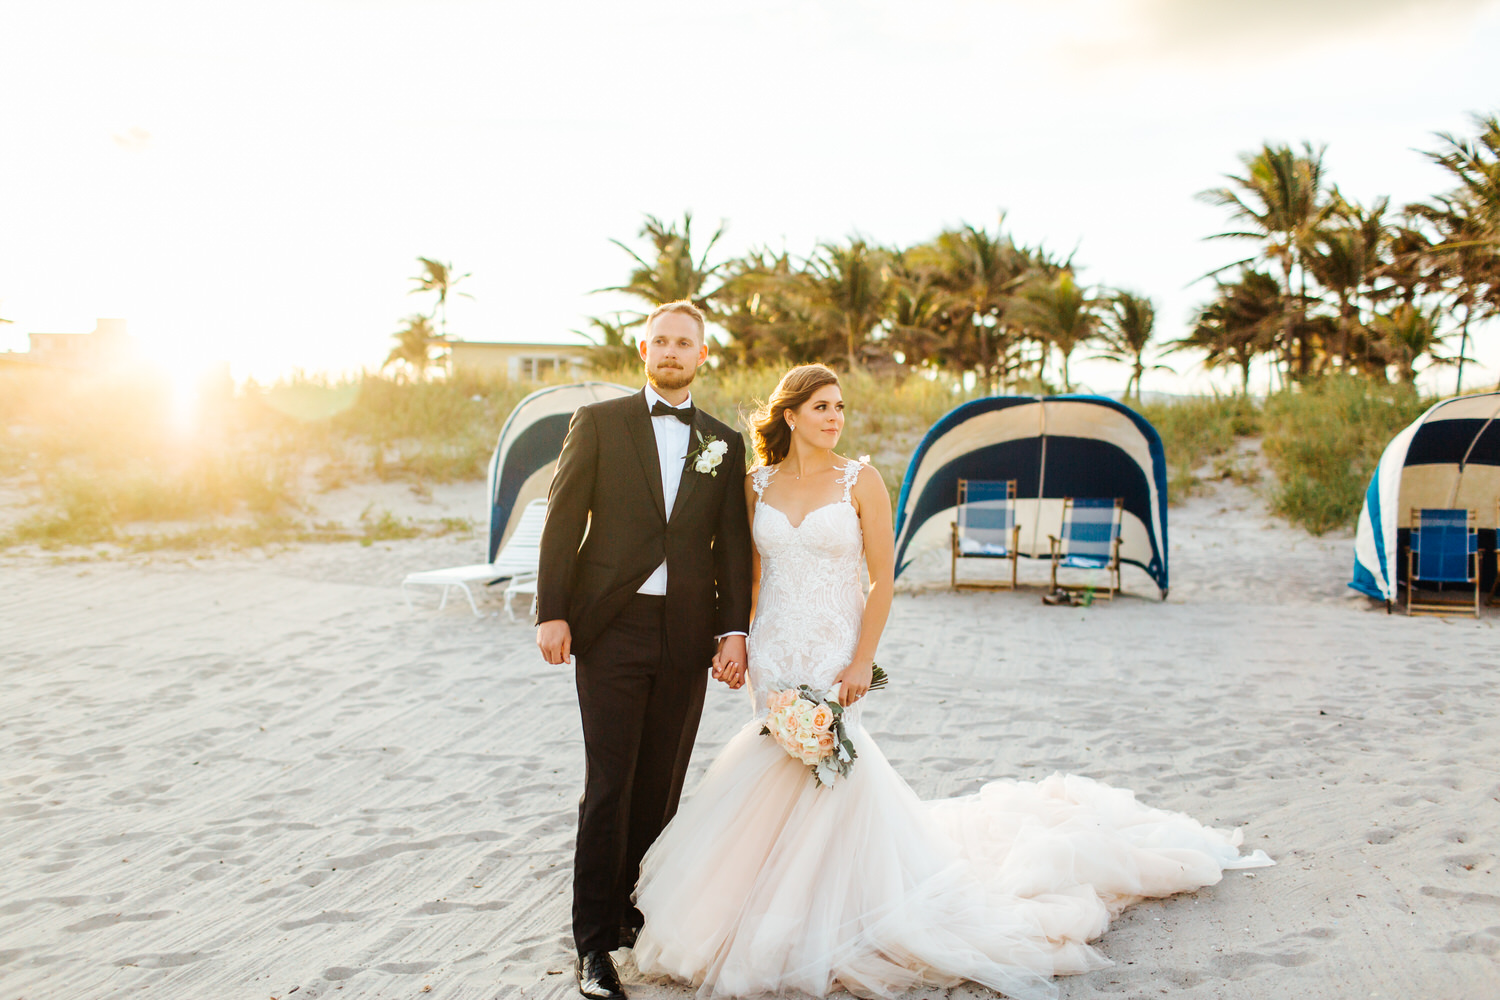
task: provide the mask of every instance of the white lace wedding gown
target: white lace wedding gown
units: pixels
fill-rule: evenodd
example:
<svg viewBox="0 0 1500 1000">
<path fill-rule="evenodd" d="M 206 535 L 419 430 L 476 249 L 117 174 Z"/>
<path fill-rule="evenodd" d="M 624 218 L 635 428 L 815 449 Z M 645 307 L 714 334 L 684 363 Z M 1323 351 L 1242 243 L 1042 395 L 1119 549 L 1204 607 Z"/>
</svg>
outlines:
<svg viewBox="0 0 1500 1000">
<path fill-rule="evenodd" d="M 726 747 L 643 861 L 635 899 L 646 920 L 633 954 L 642 974 L 697 985 L 702 998 L 800 992 L 820 997 L 839 987 L 864 996 L 883 996 L 919 984 L 943 986 L 968 979 L 1019 998 L 1054 996 L 1051 976 L 1083 972 L 1111 964 L 1086 943 L 1102 934 L 1112 916 L 1140 898 L 1170 895 L 1220 881 L 1222 870 L 1272 864 L 1262 852 L 1239 856 L 1240 833 L 1206 828 L 1188 816 L 1144 807 L 1131 793 L 1078 776 L 1055 775 L 1041 782 L 996 781 L 972 795 L 923 803 L 899 776 L 858 721 L 863 700 L 845 715 L 858 756 L 849 775 L 826 789 L 815 784 L 807 768 L 759 733 L 769 690 L 803 683 L 825 690 L 853 656 L 863 612 L 861 527 L 849 497 L 860 463 L 850 462 L 843 472 L 844 499 L 814 510 L 798 525 L 759 499 L 752 532 L 763 563 L 759 602 L 747 643 L 755 717 Z M 758 498 L 775 470 L 759 469 L 752 475 Z M 899 698 L 899 686 L 874 698 Z"/>
</svg>

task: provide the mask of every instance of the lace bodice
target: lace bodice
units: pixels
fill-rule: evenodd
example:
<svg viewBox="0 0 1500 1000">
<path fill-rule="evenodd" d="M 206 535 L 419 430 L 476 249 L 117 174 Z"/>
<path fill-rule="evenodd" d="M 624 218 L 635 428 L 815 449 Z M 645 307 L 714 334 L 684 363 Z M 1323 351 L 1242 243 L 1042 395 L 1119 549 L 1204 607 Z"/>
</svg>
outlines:
<svg viewBox="0 0 1500 1000">
<path fill-rule="evenodd" d="M 752 534 L 761 562 L 760 591 L 748 639 L 749 676 L 756 715 L 766 712 L 766 691 L 805 683 L 816 689 L 827 689 L 852 658 L 858 641 L 864 607 L 862 530 L 850 495 L 863 465 L 851 460 L 841 468 L 842 499 L 812 510 L 794 526 L 784 512 L 764 501 L 763 494 L 777 472 L 774 467 L 760 467 L 751 473 L 756 499 Z"/>
</svg>

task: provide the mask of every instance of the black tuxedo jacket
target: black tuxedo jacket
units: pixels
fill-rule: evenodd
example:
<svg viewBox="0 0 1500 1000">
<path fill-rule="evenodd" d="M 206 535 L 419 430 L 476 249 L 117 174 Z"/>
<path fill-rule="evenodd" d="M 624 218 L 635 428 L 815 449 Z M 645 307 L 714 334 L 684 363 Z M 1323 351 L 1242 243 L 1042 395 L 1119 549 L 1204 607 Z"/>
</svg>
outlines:
<svg viewBox="0 0 1500 1000">
<path fill-rule="evenodd" d="M 698 434 L 724 441 L 729 446 L 714 475 L 696 472 L 686 460 L 670 521 L 665 506 L 655 436 L 643 390 L 631 396 L 582 406 L 573 416 L 551 485 L 541 545 L 537 595 L 537 621 L 567 620 L 575 653 L 583 655 L 664 559 L 668 573 L 666 624 L 669 661 L 675 666 L 706 669 L 715 649 L 714 636 L 749 629 L 751 546 L 743 487 L 745 460 L 743 440 L 733 428 L 696 409 L 688 455 L 699 449 Z"/>
</svg>

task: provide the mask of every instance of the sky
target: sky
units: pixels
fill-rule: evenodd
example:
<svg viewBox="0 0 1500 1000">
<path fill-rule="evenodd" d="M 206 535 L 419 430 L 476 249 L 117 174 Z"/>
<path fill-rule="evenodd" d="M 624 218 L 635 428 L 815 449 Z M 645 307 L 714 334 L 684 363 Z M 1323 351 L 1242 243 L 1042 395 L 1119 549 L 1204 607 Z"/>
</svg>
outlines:
<svg viewBox="0 0 1500 1000">
<path fill-rule="evenodd" d="M 225 359 L 237 377 L 274 378 L 294 371 L 346 373 L 380 365 L 402 320 L 429 305 L 409 292 L 421 255 L 452 262 L 472 297 L 449 305 L 449 332 L 468 339 L 579 342 L 570 332 L 632 303 L 597 289 L 625 281 L 631 261 L 610 239 L 634 243 L 646 212 L 670 219 L 690 209 L 701 238 L 725 221 L 724 255 L 766 246 L 799 254 L 852 234 L 905 246 L 962 223 L 993 227 L 1001 216 L 1018 240 L 1075 255 L 1083 282 L 1134 289 L 1156 300 L 1160 340 L 1184 335 L 1191 310 L 1212 292 L 1203 274 L 1254 251 L 1250 245 L 1204 239 L 1231 226 L 1223 210 L 1196 200 L 1264 141 L 1326 144 L 1326 172 L 1349 197 L 1408 203 L 1450 186 L 1418 150 L 1436 148 L 1435 132 L 1472 133 L 1470 115 L 1500 110 L 1500 0 L 1003 0 L 525 3 L 448 0 L 260 0 L 256 2 L 65 1 L 0 6 L 0 317 L 0 349 L 24 349 L 26 332 L 87 332 L 96 317 L 123 317 L 147 351 L 185 365 Z M 1184 393 L 1227 384 L 1179 354 L 1146 388 Z M 1124 368 L 1089 362 L 1074 369 L 1095 390 L 1123 386 Z M 1500 329 L 1490 329 L 1478 348 L 1487 382 L 1500 375 Z"/>
</svg>

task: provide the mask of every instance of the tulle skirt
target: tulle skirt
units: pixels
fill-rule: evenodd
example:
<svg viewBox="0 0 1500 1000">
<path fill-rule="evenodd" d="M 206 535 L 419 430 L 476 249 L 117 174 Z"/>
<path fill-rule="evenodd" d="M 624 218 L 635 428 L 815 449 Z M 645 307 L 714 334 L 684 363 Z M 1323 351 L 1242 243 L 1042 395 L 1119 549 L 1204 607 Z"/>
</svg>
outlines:
<svg viewBox="0 0 1500 1000">
<path fill-rule="evenodd" d="M 1052 976 L 1086 972 L 1111 963 L 1087 943 L 1103 933 L 1110 918 L 1134 901 L 1186 891 L 1218 882 L 1224 869 L 1272 864 L 1262 852 L 1239 856 L 1240 833 L 1206 828 L 1188 816 L 1144 807 L 1130 793 L 1078 776 L 1055 775 L 1040 782 L 996 781 L 970 796 L 927 802 L 920 801 L 861 727 L 851 727 L 859 757 L 848 777 L 825 789 L 760 731 L 755 720 L 733 738 L 643 861 L 635 899 L 646 920 L 635 947 L 635 963 L 643 975 L 693 984 L 704 999 L 794 993 L 823 996 L 840 987 L 861 996 L 883 997 L 916 985 L 949 986 L 966 979 L 1018 998 L 1055 996 Z"/>
</svg>

